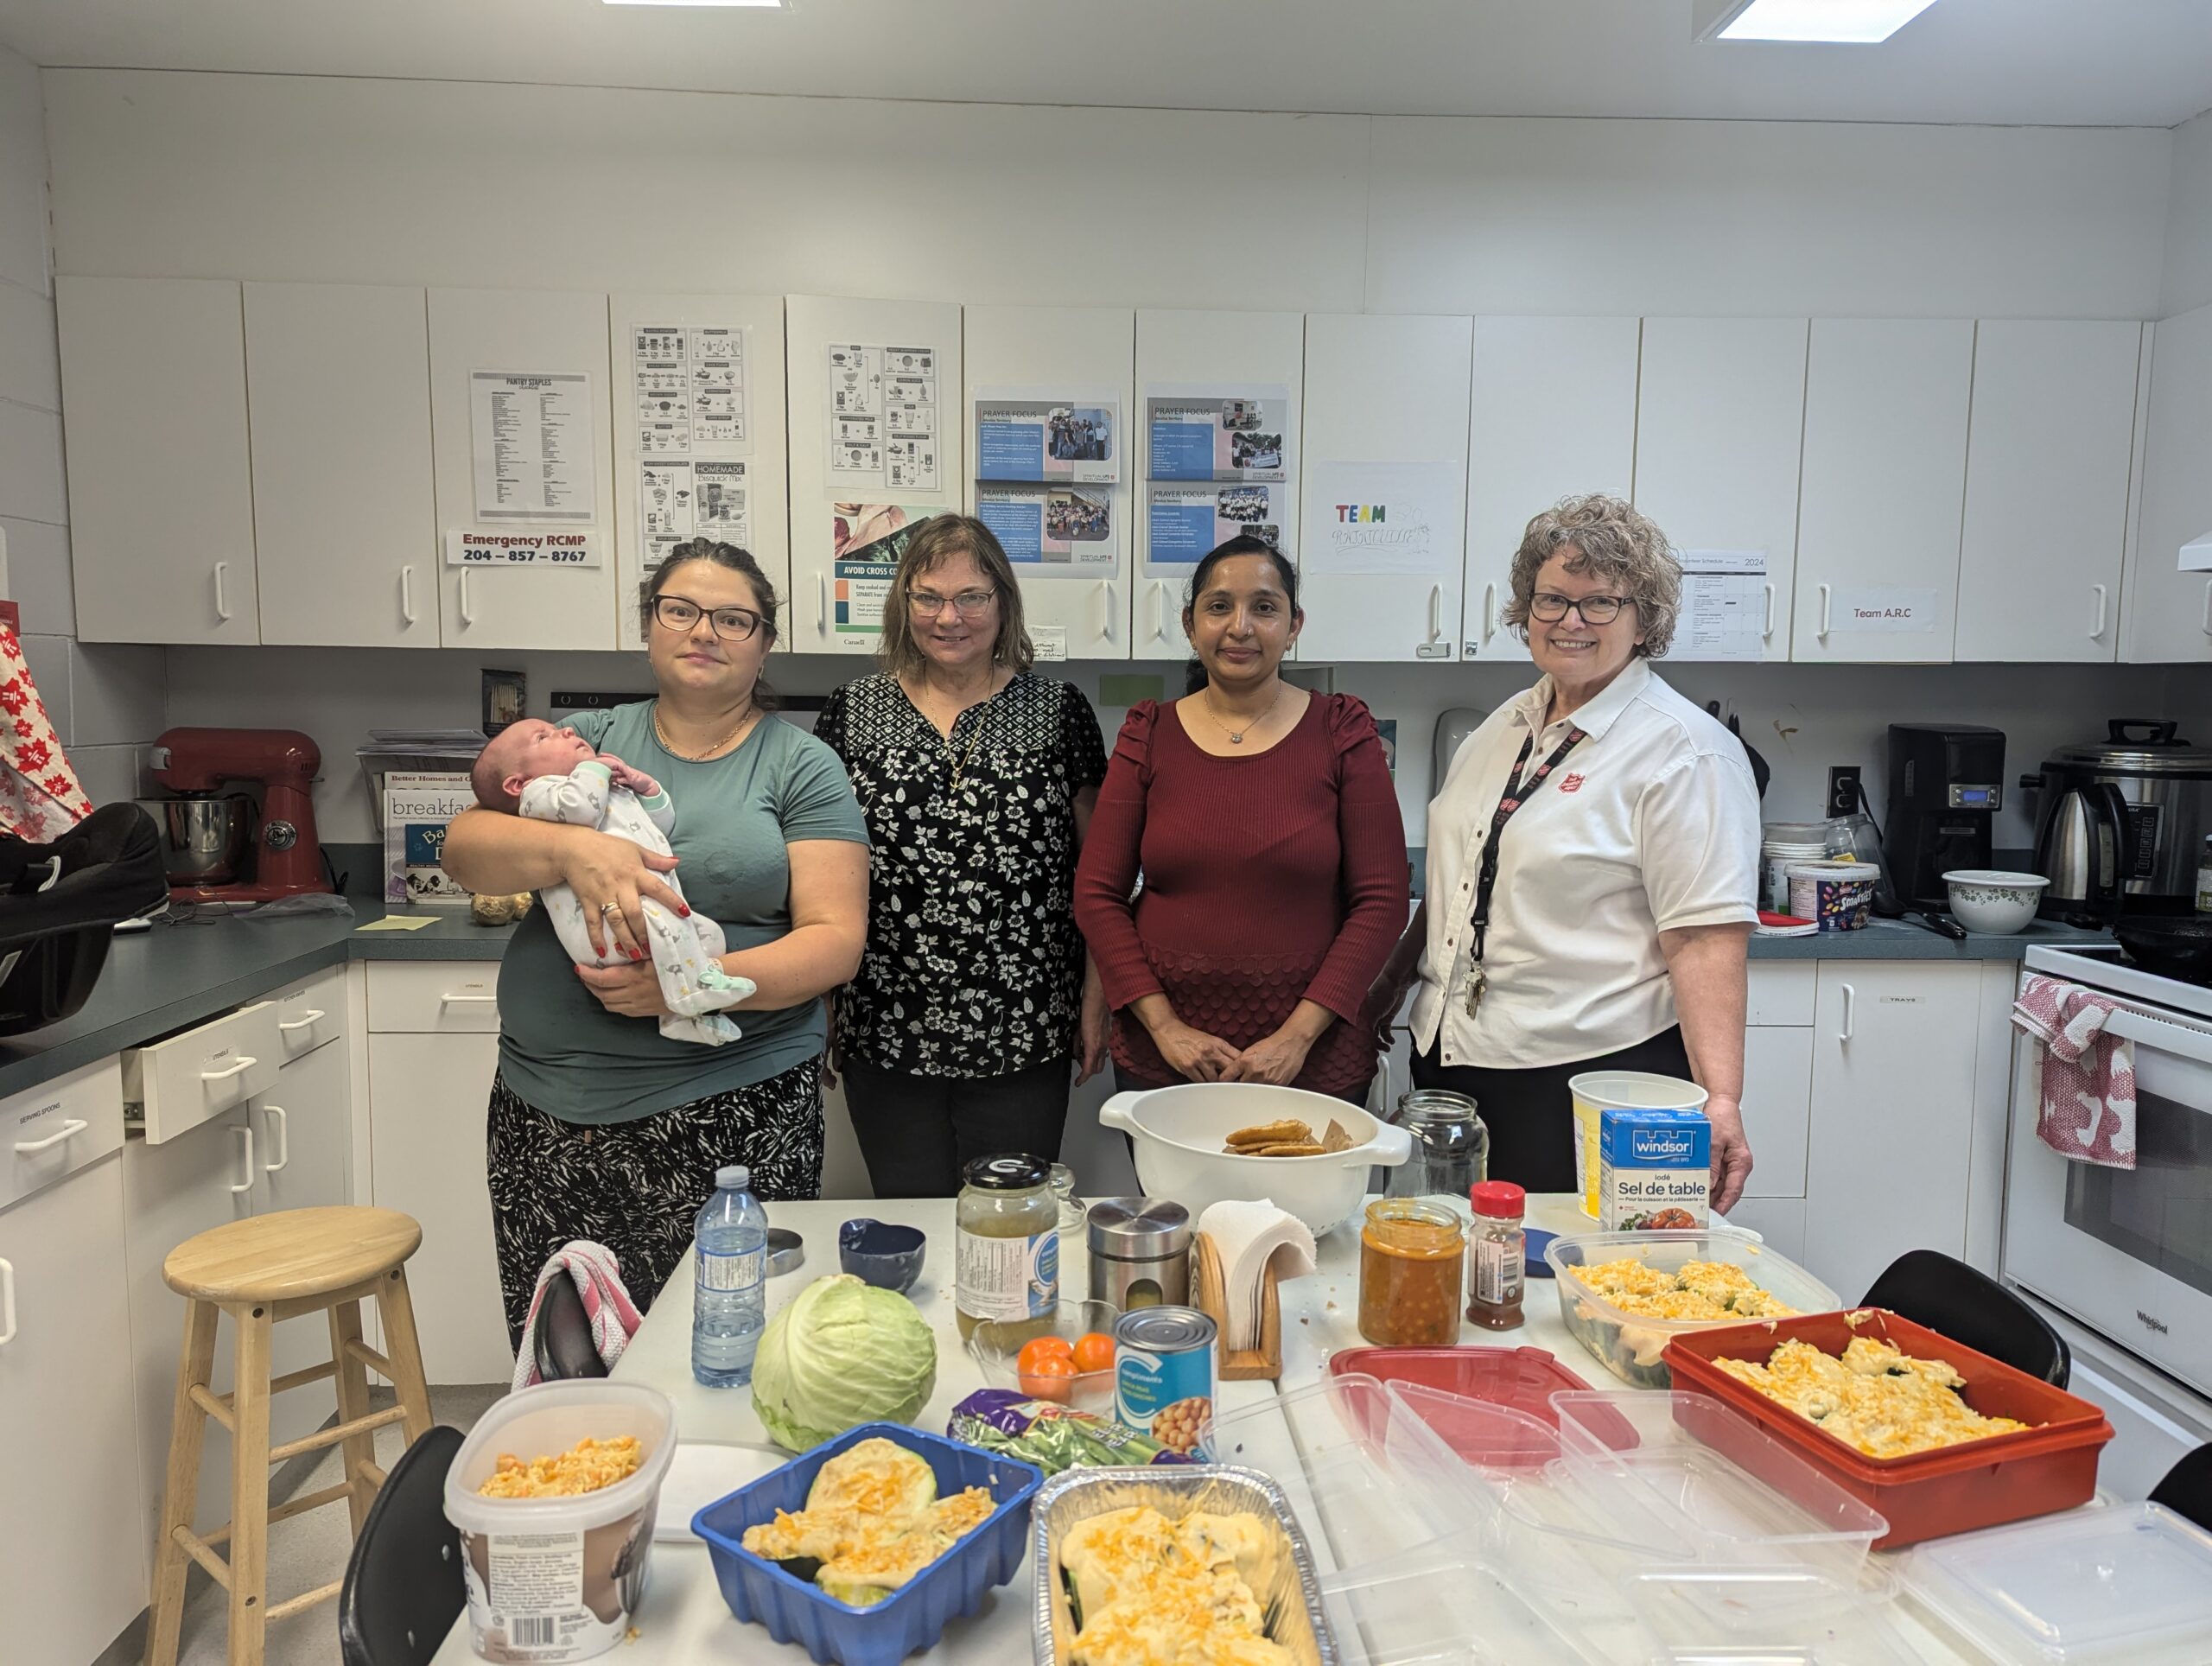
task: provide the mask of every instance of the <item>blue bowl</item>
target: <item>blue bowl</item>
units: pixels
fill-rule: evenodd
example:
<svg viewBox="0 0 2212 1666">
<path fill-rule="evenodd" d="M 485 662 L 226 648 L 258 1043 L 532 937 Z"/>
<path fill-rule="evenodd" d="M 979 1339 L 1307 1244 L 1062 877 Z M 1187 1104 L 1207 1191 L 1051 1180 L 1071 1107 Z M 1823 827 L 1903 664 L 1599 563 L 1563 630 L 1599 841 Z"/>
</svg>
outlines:
<svg viewBox="0 0 2212 1666">
<path fill-rule="evenodd" d="M 841 1269 L 873 1286 L 904 1294 L 910 1291 L 919 1276 L 924 1263 L 926 1239 L 922 1230 L 863 1218 L 848 1221 L 840 1227 L 838 1237 Z"/>
<path fill-rule="evenodd" d="M 1033 1466 L 900 1424 L 875 1422 L 858 1426 L 696 1513 L 691 1529 L 706 1544 L 721 1594 L 738 1620 L 762 1624 L 778 1644 L 799 1643 L 817 1663 L 841 1663 L 842 1666 L 895 1666 L 907 1656 L 933 1647 L 952 1618 L 976 1614 L 988 1591 L 1011 1580 L 1025 1563 L 1033 1497 L 1042 1484 L 1043 1473 Z M 815 1476 L 828 1459 L 874 1435 L 887 1438 L 929 1460 L 942 1497 L 974 1485 L 986 1487 L 998 1503 L 992 1514 L 912 1581 L 880 1603 L 860 1608 L 830 1597 L 820 1587 L 741 1548 L 745 1529 L 804 1508 Z"/>
</svg>

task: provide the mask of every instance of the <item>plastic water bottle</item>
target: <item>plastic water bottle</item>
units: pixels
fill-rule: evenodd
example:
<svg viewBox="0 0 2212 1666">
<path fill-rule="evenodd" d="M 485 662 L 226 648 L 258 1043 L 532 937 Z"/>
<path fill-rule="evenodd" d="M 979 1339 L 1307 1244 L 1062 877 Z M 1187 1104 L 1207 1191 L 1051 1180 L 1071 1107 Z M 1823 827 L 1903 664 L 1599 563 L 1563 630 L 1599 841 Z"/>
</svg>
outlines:
<svg viewBox="0 0 2212 1666">
<path fill-rule="evenodd" d="M 749 1171 L 743 1164 L 719 1168 L 715 1191 L 696 1217 L 695 1229 L 696 1261 L 691 1366 L 696 1381 L 709 1387 L 739 1387 L 749 1383 L 759 1339 L 765 1326 L 767 1217 L 749 1190 Z"/>
</svg>

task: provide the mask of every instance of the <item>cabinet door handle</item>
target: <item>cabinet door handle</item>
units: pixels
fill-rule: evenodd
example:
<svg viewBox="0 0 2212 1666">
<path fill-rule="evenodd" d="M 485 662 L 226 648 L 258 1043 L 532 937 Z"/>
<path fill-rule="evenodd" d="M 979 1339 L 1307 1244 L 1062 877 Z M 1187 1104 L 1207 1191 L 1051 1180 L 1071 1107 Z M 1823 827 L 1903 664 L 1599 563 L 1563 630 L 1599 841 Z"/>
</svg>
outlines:
<svg viewBox="0 0 2212 1666">
<path fill-rule="evenodd" d="M 219 621 L 227 622 L 233 617 L 226 598 L 226 576 L 229 563 L 219 560 L 213 566 L 213 581 L 215 606 Z"/>
<path fill-rule="evenodd" d="M 1847 1043 L 1852 1039 L 1853 1029 L 1855 992 L 1853 986 L 1847 982 L 1840 985 L 1842 1002 L 1841 1027 L 1836 1038 L 1840 1043 Z"/>
<path fill-rule="evenodd" d="M 88 1122 L 81 1119 L 69 1119 L 54 1133 L 37 1141 L 16 1142 L 14 1148 L 16 1154 L 27 1155 L 39 1154 L 61 1144 L 88 1127 Z"/>
<path fill-rule="evenodd" d="M 13 1262 L 0 1256 L 0 1347 L 13 1342 L 17 1333 L 17 1326 Z"/>
<path fill-rule="evenodd" d="M 401 599 L 403 622 L 410 627 L 417 622 L 412 592 L 412 564 L 404 564 L 401 569 Z"/>
<path fill-rule="evenodd" d="M 459 574 L 458 599 L 461 622 L 464 629 L 472 627 L 475 621 L 470 595 L 469 569 L 464 567 Z"/>
<path fill-rule="evenodd" d="M 218 1071 L 202 1071 L 200 1078 L 205 1082 L 215 1082 L 229 1079 L 237 1076 L 257 1064 L 258 1060 L 254 1057 L 242 1055 L 234 1065 Z"/>
<path fill-rule="evenodd" d="M 276 1120 L 276 1141 L 279 1154 L 276 1161 L 264 1165 L 264 1173 L 274 1174 L 289 1165 L 289 1122 L 288 1114 L 283 1108 L 269 1103 L 262 1108 Z"/>
<path fill-rule="evenodd" d="M 1101 640 L 1112 640 L 1111 620 L 1111 607 L 1115 586 L 1111 581 L 1101 581 L 1098 593 L 1099 610 L 1097 634 Z"/>
<path fill-rule="evenodd" d="M 495 994 L 472 994 L 445 992 L 440 995 L 441 1004 L 452 1003 L 488 1003 L 496 1002 L 497 997 Z"/>
<path fill-rule="evenodd" d="M 1774 627 L 1774 609 L 1776 595 L 1776 588 L 1771 582 L 1763 584 L 1764 597 L 1764 613 L 1762 638 L 1771 638 Z"/>
<path fill-rule="evenodd" d="M 1155 639 L 1164 640 L 1167 639 L 1166 623 L 1168 606 L 1167 598 L 1167 586 L 1165 582 L 1156 580 L 1153 582 L 1154 614 L 1153 635 Z"/>
<path fill-rule="evenodd" d="M 1831 622 L 1831 587 L 1826 583 L 1821 583 L 1818 587 L 1821 602 L 1820 625 L 1816 634 L 1823 639 L 1829 633 Z"/>
<path fill-rule="evenodd" d="M 288 1021 L 280 1021 L 278 1027 L 281 1032 L 288 1033 L 308 1027 L 327 1015 L 323 1009 L 309 1009 L 297 1020 Z"/>
<path fill-rule="evenodd" d="M 2091 586 L 2094 597 L 2094 608 L 2092 628 L 2088 634 L 2092 639 L 2100 639 L 2106 630 L 2107 587 L 2101 584 Z"/>
<path fill-rule="evenodd" d="M 1482 640 L 1486 645 L 1495 631 L 1494 619 L 1497 588 L 1495 582 L 1485 583 L 1482 620 Z"/>
<path fill-rule="evenodd" d="M 2202 620 L 2203 633 L 2212 637 L 2212 581 L 2207 581 Z"/>
<path fill-rule="evenodd" d="M 234 1131 L 244 1137 L 245 1181 L 232 1185 L 227 1189 L 233 1194 L 245 1193 L 251 1191 L 255 1182 L 255 1173 L 252 1130 L 250 1124 L 238 1127 Z"/>
<path fill-rule="evenodd" d="M 1441 584 L 1433 584 L 1428 598 L 1427 641 L 1433 645 L 1441 635 L 1441 604 L 1442 594 Z"/>
<path fill-rule="evenodd" d="M 830 615 L 826 575 L 817 571 L 817 634 L 827 636 L 830 629 Z"/>
</svg>

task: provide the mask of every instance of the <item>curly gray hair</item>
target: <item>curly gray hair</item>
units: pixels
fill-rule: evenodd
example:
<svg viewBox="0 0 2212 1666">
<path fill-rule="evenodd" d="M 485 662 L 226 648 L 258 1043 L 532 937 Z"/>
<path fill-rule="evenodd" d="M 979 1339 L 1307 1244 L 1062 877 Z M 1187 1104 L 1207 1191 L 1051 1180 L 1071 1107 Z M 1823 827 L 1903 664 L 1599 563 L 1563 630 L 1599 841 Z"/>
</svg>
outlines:
<svg viewBox="0 0 2212 1666">
<path fill-rule="evenodd" d="M 1537 574 L 1554 554 L 1567 551 L 1567 570 L 1580 576 L 1593 575 L 1618 585 L 1636 605 L 1636 625 L 1642 637 L 1634 652 L 1656 659 L 1669 649 L 1679 612 L 1681 568 L 1662 530 L 1624 499 L 1600 493 L 1567 498 L 1529 520 L 1510 569 L 1510 596 L 1503 620 L 1525 640 Z"/>
</svg>

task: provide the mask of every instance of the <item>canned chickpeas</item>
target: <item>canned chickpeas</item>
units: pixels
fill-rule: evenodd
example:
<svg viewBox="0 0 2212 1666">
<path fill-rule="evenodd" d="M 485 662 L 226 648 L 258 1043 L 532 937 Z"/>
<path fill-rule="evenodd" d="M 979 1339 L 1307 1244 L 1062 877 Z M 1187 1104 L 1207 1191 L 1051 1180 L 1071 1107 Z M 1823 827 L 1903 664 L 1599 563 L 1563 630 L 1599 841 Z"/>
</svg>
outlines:
<svg viewBox="0 0 2212 1666">
<path fill-rule="evenodd" d="M 1142 1431 L 1167 1449 L 1187 1455 L 1195 1451 L 1202 1428 L 1211 1414 L 1216 1389 L 1217 1327 L 1213 1319 L 1193 1307 L 1163 1306 L 1125 1313 L 1115 1326 L 1117 1419 L 1130 1428 Z"/>
</svg>

